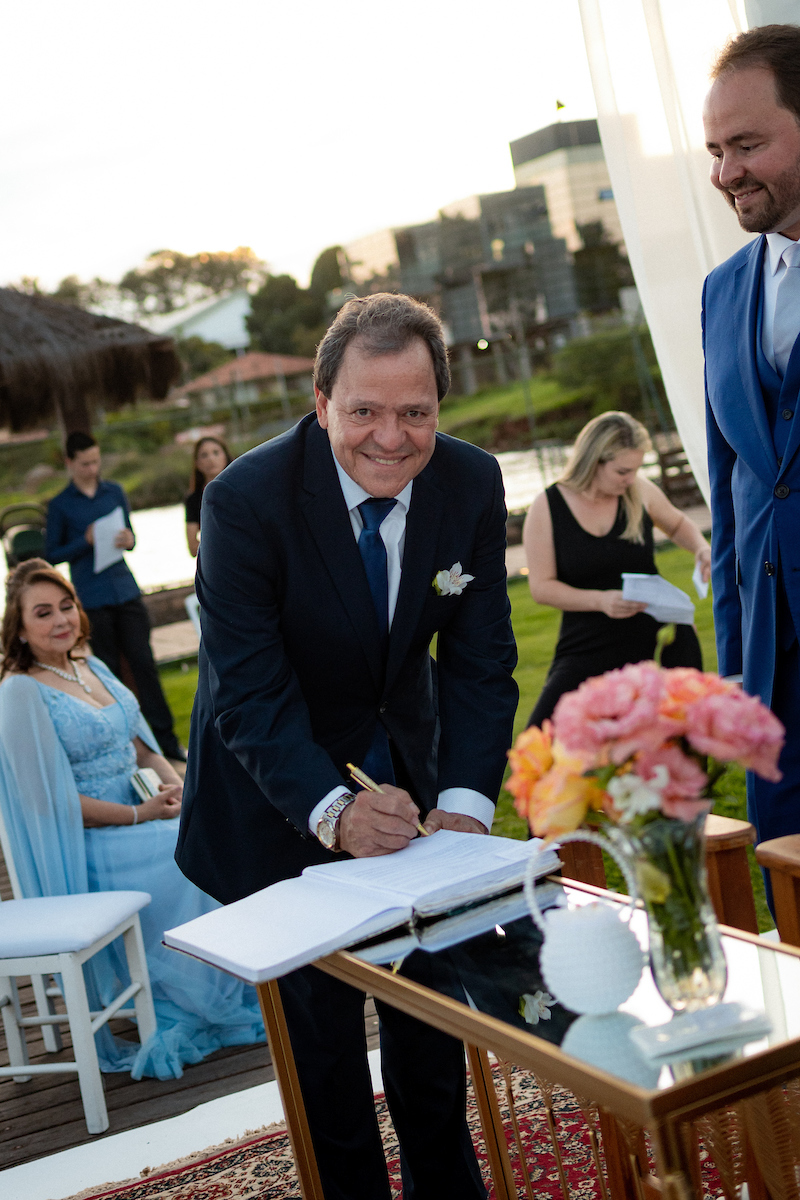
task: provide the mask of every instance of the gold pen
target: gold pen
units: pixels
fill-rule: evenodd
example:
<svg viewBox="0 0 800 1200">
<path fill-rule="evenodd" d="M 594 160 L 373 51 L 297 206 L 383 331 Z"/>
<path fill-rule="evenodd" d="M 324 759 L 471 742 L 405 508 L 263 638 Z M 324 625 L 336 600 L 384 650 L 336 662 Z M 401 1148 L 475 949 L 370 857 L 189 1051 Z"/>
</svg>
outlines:
<svg viewBox="0 0 800 1200">
<path fill-rule="evenodd" d="M 385 794 L 380 786 L 358 767 L 351 763 L 347 763 L 346 766 L 353 780 L 361 784 L 363 788 L 369 791 L 380 794 Z M 417 830 L 421 836 L 430 836 L 429 832 L 424 827 L 420 822 L 417 822 Z"/>
</svg>

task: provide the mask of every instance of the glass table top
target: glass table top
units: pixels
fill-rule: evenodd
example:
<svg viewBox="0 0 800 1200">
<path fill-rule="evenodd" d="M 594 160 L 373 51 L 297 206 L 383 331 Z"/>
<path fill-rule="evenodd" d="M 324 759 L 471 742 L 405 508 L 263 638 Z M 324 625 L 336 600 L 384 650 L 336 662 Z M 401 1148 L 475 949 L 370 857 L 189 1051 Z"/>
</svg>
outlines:
<svg viewBox="0 0 800 1200">
<path fill-rule="evenodd" d="M 723 1004 L 738 1003 L 748 1010 L 766 1014 L 772 1031 L 767 1035 L 754 1036 L 734 1050 L 713 1044 L 673 1058 L 668 1065 L 647 1059 L 630 1036 L 631 1029 L 639 1025 L 660 1026 L 672 1019 L 672 1013 L 658 992 L 647 964 L 635 991 L 615 1012 L 596 1016 L 575 1014 L 551 996 L 538 963 L 544 936 L 525 911 L 524 901 L 519 892 L 494 905 L 479 933 L 480 917 L 474 918 L 464 937 L 455 922 L 451 939 L 440 928 L 438 942 L 456 941 L 432 952 L 417 951 L 398 969 L 414 979 L 413 961 L 424 953 L 428 975 L 435 979 L 434 988 L 516 1028 L 557 1045 L 576 1058 L 646 1089 L 663 1089 L 691 1075 L 800 1037 L 800 957 L 774 946 L 727 935 L 722 938 L 729 976 Z M 596 896 L 566 882 L 542 884 L 547 903 L 573 908 L 598 902 Z M 350 949 L 350 953 L 391 970 L 399 962 L 398 946 L 378 939 Z M 643 909 L 634 910 L 609 896 L 600 903 L 612 905 L 629 922 L 643 950 L 647 951 L 647 919 Z"/>
</svg>

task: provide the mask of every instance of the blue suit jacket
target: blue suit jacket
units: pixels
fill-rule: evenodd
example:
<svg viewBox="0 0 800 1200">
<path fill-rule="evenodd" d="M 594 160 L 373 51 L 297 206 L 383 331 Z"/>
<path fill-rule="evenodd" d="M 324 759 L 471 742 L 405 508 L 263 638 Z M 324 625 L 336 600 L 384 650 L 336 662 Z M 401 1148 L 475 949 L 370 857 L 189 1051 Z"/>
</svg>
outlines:
<svg viewBox="0 0 800 1200">
<path fill-rule="evenodd" d="M 433 458 L 415 480 L 407 522 L 402 576 L 385 671 L 376 616 L 326 434 L 312 414 L 292 430 L 241 457 L 205 489 L 197 585 L 202 611 L 203 636 L 177 859 L 184 872 L 204 890 L 226 903 L 331 857 L 307 831 L 308 814 L 330 790 L 348 780 L 345 762 L 362 760 L 372 742 L 376 721 L 385 723 L 424 810 L 435 806 L 439 790 L 464 785 L 492 798 L 499 793 L 518 695 L 512 672 L 516 661 L 505 575 L 505 509 L 501 476 L 495 459 L 472 446 L 438 434 Z M 436 573 L 458 562 L 475 578 L 460 596 L 439 597 L 431 584 Z M 437 633 L 437 667 L 435 675 L 429 648 Z"/>
<path fill-rule="evenodd" d="M 793 395 L 794 417 L 780 464 L 775 447 L 756 366 L 758 300 L 766 239 L 762 235 L 709 274 L 703 292 L 703 325 L 706 368 L 706 406 L 712 518 L 712 573 L 716 633 L 720 674 L 743 673 L 745 690 L 771 703 L 776 651 L 776 600 L 778 573 L 780 569 L 795 628 L 800 631 L 800 445 L 800 420 L 796 412 L 798 397 Z M 775 491 L 782 484 L 790 489 L 786 497 L 776 496 Z"/>
</svg>

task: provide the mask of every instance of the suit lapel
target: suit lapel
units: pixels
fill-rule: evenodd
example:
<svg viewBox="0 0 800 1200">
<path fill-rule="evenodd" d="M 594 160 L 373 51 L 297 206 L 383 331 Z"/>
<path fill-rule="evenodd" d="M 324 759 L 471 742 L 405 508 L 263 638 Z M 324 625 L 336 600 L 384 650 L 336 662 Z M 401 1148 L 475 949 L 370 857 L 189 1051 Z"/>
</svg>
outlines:
<svg viewBox="0 0 800 1200">
<path fill-rule="evenodd" d="M 798 450 L 800 446 L 800 421 L 797 410 L 800 405 L 800 336 L 791 354 L 784 382 L 784 392 L 789 392 L 785 397 L 782 392 L 782 398 L 779 402 L 780 407 L 788 403 L 794 411 L 794 415 L 779 470 L 779 478 L 786 472 Z"/>
<path fill-rule="evenodd" d="M 390 637 L 386 684 L 387 689 L 391 687 L 404 660 L 417 627 L 437 570 L 449 564 L 436 563 L 436 554 L 444 507 L 444 496 L 436 481 L 436 473 L 430 462 L 414 481 L 411 503 L 407 518 L 401 582 Z"/>
<path fill-rule="evenodd" d="M 763 393 L 757 371 L 756 352 L 756 340 L 760 333 L 758 326 L 758 307 L 766 239 L 762 237 L 753 244 L 752 252 L 734 275 L 734 326 L 732 334 L 737 350 L 739 370 L 743 385 L 743 392 L 753 424 L 757 433 L 759 444 L 765 455 L 769 476 L 773 475 L 777 469 L 777 459 L 769 427 Z M 746 448 L 749 438 L 738 451 L 746 461 L 751 457 Z"/>
<path fill-rule="evenodd" d="M 305 518 L 323 561 L 364 651 L 378 691 L 383 687 L 383 667 L 380 636 L 377 619 L 364 568 L 340 486 L 327 435 L 316 423 L 309 428 L 306 446 L 304 473 L 305 498 L 300 501 Z"/>
</svg>

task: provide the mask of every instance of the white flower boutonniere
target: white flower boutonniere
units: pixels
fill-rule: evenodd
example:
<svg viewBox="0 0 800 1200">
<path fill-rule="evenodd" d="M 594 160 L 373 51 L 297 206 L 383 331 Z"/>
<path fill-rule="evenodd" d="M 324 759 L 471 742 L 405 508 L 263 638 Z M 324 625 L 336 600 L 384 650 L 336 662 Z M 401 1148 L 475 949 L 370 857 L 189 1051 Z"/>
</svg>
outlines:
<svg viewBox="0 0 800 1200">
<path fill-rule="evenodd" d="M 460 595 L 469 582 L 473 580 L 474 576 L 462 572 L 462 564 L 457 561 L 450 570 L 440 570 L 433 579 L 433 586 L 439 596 Z"/>
<path fill-rule="evenodd" d="M 541 1020 L 549 1020 L 551 1016 L 550 1008 L 555 1004 L 555 998 L 545 991 L 538 990 L 533 994 L 524 994 L 520 997 L 519 1010 L 520 1014 L 527 1023 L 535 1025 Z"/>
</svg>

